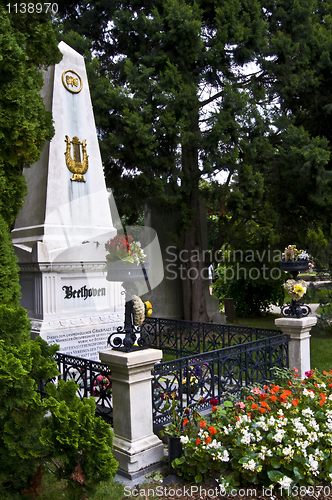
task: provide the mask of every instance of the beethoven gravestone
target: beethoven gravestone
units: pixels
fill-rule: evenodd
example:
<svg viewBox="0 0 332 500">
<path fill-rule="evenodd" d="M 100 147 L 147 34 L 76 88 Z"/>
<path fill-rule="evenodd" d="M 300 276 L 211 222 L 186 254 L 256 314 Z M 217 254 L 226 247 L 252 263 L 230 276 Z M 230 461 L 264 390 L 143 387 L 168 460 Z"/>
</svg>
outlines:
<svg viewBox="0 0 332 500">
<path fill-rule="evenodd" d="M 113 225 L 109 202 L 105 184 L 85 66 L 83 57 L 61 41 L 59 47 L 63 55 L 62 61 L 45 73 L 42 95 L 46 108 L 52 111 L 55 130 L 55 134 L 50 143 L 46 145 L 38 162 L 24 172 L 29 190 L 23 208 L 16 221 L 12 234 L 15 251 L 19 259 L 22 294 L 22 306 L 27 309 L 32 325 L 32 337 L 39 335 L 48 342 L 60 344 L 60 352 L 81 357 L 98 360 L 98 352 L 106 348 L 108 335 L 123 323 L 124 305 L 120 283 L 111 283 L 106 280 L 105 263 L 105 242 L 116 235 L 116 230 Z"/>
</svg>

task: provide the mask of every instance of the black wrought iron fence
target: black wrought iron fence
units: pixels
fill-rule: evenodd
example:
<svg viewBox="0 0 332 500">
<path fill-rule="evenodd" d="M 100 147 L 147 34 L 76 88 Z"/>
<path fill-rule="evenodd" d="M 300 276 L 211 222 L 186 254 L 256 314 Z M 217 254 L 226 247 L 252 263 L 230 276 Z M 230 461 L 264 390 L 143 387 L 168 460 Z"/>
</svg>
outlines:
<svg viewBox="0 0 332 500">
<path fill-rule="evenodd" d="M 151 347 L 162 349 L 163 353 L 172 354 L 177 358 L 199 353 L 206 352 L 228 347 L 258 340 L 273 336 L 280 335 L 281 331 L 277 329 L 256 328 L 243 326 L 238 326 L 209 323 L 203 323 L 180 320 L 175 320 L 159 318 L 147 318 L 141 327 L 142 331 L 149 333 L 151 340 Z"/>
<path fill-rule="evenodd" d="M 59 352 L 54 355 L 60 375 L 51 381 L 56 384 L 62 379 L 63 381 L 74 380 L 78 387 L 77 394 L 81 399 L 84 397 L 95 397 L 97 407 L 96 414 L 104 419 L 108 423 L 112 425 L 113 421 L 112 390 L 112 384 L 111 373 L 107 365 L 100 362 L 85 359 L 63 354 Z M 39 390 L 43 396 L 46 382 L 40 382 L 39 386 Z"/>
<path fill-rule="evenodd" d="M 179 411 L 183 411 L 187 406 L 194 407 L 202 397 L 205 401 L 196 408 L 201 411 L 210 406 L 211 399 L 216 398 L 221 402 L 225 394 L 239 392 L 242 387 L 257 383 L 266 383 L 271 377 L 272 366 L 288 367 L 288 346 L 289 336 L 277 330 L 261 329 L 212 324 L 211 330 L 205 324 L 193 323 L 192 331 L 190 331 L 191 322 L 155 319 L 149 321 L 153 347 L 162 349 L 164 353 L 188 353 L 192 355 L 169 361 L 156 364 L 153 373 L 152 385 L 153 393 L 153 421 L 155 426 L 162 425 L 170 421 L 170 416 L 162 410 L 164 403 L 162 395 L 176 393 L 179 399 Z M 55 355 L 60 374 L 52 382 L 57 384 L 59 380 L 74 380 L 78 387 L 77 393 L 79 397 L 96 397 L 97 414 L 112 425 L 113 421 L 112 386 L 111 372 L 106 364 L 60 353 Z M 40 382 L 39 389 L 42 395 L 45 382 Z M 212 345 L 225 346 L 212 351 Z M 206 348 L 208 352 L 202 352 L 198 349 Z"/>
<path fill-rule="evenodd" d="M 216 398 L 221 403 L 226 393 L 239 393 L 242 387 L 254 384 L 265 384 L 272 376 L 271 369 L 274 365 L 281 368 L 288 367 L 288 345 L 289 337 L 286 333 L 246 343 L 209 352 L 197 354 L 172 361 L 156 364 L 153 373 L 153 420 L 155 425 L 161 425 L 169 422 L 171 418 L 168 413 L 162 411 L 164 404 L 163 394 L 176 394 L 179 402 L 178 410 L 182 413 L 187 406 L 192 407 L 197 405 L 197 409 L 201 411 L 210 406 L 210 400 Z M 204 402 L 197 404 L 202 398 Z"/>
</svg>

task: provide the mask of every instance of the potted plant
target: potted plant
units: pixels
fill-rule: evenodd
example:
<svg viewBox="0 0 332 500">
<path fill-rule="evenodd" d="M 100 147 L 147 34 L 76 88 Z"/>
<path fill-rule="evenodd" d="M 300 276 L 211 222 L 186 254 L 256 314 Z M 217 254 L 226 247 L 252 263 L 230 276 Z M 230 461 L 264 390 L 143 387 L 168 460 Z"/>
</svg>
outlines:
<svg viewBox="0 0 332 500">
<path fill-rule="evenodd" d="M 165 392 L 161 397 L 165 403 L 160 412 L 168 412 L 172 419 L 172 422 L 161 432 L 161 436 L 168 435 L 168 470 L 170 474 L 175 474 L 175 470 L 172 466 L 173 460 L 180 457 L 182 452 L 182 446 L 181 439 L 183 425 L 185 425 L 185 416 L 186 412 L 189 413 L 189 408 L 187 408 L 182 415 L 178 412 L 179 401 L 177 394 L 174 392 L 170 394 Z"/>
<path fill-rule="evenodd" d="M 123 236 L 117 235 L 105 244 L 107 252 L 106 256 L 107 280 L 110 281 L 138 281 L 142 279 L 146 279 L 146 275 L 145 268 L 147 267 L 145 262 L 146 256 L 141 247 L 141 243 L 138 241 L 134 241 L 134 238 L 130 235 L 125 235 Z"/>
<path fill-rule="evenodd" d="M 295 245 L 290 245 L 285 248 L 282 254 L 282 258 L 280 264 L 280 269 L 291 273 L 294 279 L 295 279 L 299 271 L 306 271 L 313 266 L 310 255 L 305 251 L 303 250 L 298 250 Z"/>
<path fill-rule="evenodd" d="M 172 394 L 164 393 L 161 397 L 165 404 L 160 410 L 162 412 L 168 412 L 172 418 L 172 422 L 166 426 L 166 428 L 160 432 L 161 436 L 168 435 L 168 470 L 170 474 L 175 474 L 176 472 L 172 465 L 173 461 L 181 456 L 182 452 L 182 444 L 186 441 L 183 434 L 185 427 L 189 424 L 196 426 L 198 424 L 198 420 L 199 415 L 196 409 L 199 404 L 205 403 L 205 398 L 201 397 L 190 413 L 188 405 L 185 409 L 182 414 L 178 410 L 179 403 L 178 396 L 174 391 Z M 191 412 L 192 421 L 190 421 L 189 416 Z"/>
<path fill-rule="evenodd" d="M 290 245 L 284 249 L 280 266 L 281 270 L 290 272 L 293 278 L 286 281 L 285 287 L 292 300 L 281 308 L 281 311 L 284 316 L 300 318 L 308 315 L 311 311 L 310 307 L 306 305 L 300 300 L 306 292 L 307 288 L 306 282 L 302 280 L 297 280 L 297 276 L 300 271 L 306 271 L 314 266 L 312 262 L 311 257 L 306 251 L 297 249 L 295 245 Z"/>
</svg>

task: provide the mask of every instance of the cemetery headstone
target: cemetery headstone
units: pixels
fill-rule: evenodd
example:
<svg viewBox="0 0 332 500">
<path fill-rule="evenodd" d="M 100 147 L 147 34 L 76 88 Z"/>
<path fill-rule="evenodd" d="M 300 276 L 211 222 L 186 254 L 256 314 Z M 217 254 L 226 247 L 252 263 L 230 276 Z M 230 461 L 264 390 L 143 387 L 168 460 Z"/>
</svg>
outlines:
<svg viewBox="0 0 332 500">
<path fill-rule="evenodd" d="M 32 337 L 39 335 L 48 342 L 60 344 L 60 352 L 80 357 L 98 360 L 98 352 L 107 348 L 107 337 L 123 322 L 124 308 L 124 299 L 121 293 L 121 283 L 107 282 L 105 268 L 106 258 L 105 242 L 115 236 L 114 216 L 111 212 L 105 184 L 86 71 L 83 57 L 63 42 L 58 45 L 63 55 L 63 60 L 45 73 L 42 95 L 46 108 L 52 112 L 56 134 L 45 147 L 38 162 L 24 172 L 29 190 L 23 208 L 16 221 L 12 234 L 15 251 L 19 259 L 22 294 L 22 306 L 27 309 L 32 326 Z"/>
</svg>

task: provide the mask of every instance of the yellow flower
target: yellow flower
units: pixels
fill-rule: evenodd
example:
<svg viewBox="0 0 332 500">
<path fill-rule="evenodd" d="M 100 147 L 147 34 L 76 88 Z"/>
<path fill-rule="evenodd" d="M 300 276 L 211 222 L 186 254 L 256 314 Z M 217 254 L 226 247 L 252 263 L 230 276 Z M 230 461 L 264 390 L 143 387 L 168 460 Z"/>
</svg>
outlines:
<svg viewBox="0 0 332 500">
<path fill-rule="evenodd" d="M 149 302 L 151 301 L 146 301 L 145 304 L 146 316 L 149 317 L 152 313 L 153 312 L 151 303 Z"/>
<path fill-rule="evenodd" d="M 302 296 L 306 291 L 306 288 L 304 287 L 300 284 L 296 284 L 293 289 L 293 292 L 300 296 L 301 298 Z"/>
</svg>

